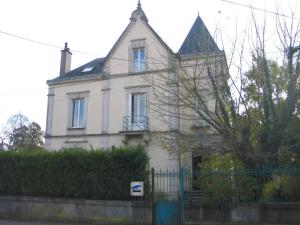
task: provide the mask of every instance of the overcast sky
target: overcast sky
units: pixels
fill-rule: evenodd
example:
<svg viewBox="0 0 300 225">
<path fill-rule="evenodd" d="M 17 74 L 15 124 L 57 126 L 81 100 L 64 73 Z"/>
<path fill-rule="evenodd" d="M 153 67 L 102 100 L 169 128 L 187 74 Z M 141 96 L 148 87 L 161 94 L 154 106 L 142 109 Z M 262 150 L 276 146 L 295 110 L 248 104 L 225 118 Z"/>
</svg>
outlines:
<svg viewBox="0 0 300 225">
<path fill-rule="evenodd" d="M 72 60 L 72 69 L 77 67 L 97 57 L 104 57 L 112 47 L 127 25 L 132 11 L 136 8 L 137 0 L 8 0 L 0 0 L 0 7 L 0 126 L 4 124 L 11 114 L 23 113 L 32 121 L 38 122 L 44 130 L 46 117 L 47 101 L 47 88 L 46 81 L 58 76 L 60 61 L 60 50 L 57 46 L 63 48 L 64 42 L 68 42 L 70 48 L 73 53 Z M 214 35 L 216 29 L 221 28 L 224 34 L 229 40 L 234 39 L 237 28 L 239 33 L 248 25 L 251 17 L 251 10 L 250 8 L 231 3 L 234 2 L 272 11 L 276 11 L 278 5 L 281 12 L 289 14 L 291 9 L 298 9 L 297 0 L 243 0 L 234 0 L 230 3 L 222 0 L 141 0 L 142 7 L 148 18 L 149 23 L 170 47 L 177 52 L 198 14 L 198 13 L 210 31 Z M 53 45 L 49 46 L 32 42 L 17 37 L 16 36 Z M 258 17 L 264 13 L 259 10 L 254 10 Z M 265 13 L 272 22 L 273 13 Z M 300 13 L 296 12 L 296 16 L 300 17 Z M 272 36 L 273 30 L 268 30 Z"/>
</svg>

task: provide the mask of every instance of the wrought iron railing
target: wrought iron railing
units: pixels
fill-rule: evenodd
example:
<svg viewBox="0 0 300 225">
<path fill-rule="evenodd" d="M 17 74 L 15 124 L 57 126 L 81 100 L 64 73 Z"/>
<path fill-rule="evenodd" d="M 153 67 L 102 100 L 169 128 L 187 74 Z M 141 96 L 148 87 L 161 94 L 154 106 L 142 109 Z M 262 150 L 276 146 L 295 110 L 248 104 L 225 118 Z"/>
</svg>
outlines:
<svg viewBox="0 0 300 225">
<path fill-rule="evenodd" d="M 148 119 L 146 116 L 142 115 L 138 115 L 136 116 L 124 116 L 123 119 L 123 131 L 143 131 L 148 130 Z"/>
<path fill-rule="evenodd" d="M 277 167 L 267 166 L 262 166 L 258 168 L 244 168 L 234 170 L 230 169 L 223 169 L 217 170 L 211 169 L 202 169 L 198 171 L 193 171 L 190 169 L 185 169 L 183 175 L 183 187 L 185 194 L 185 202 L 208 205 L 216 205 L 246 203 L 252 203 L 257 202 L 261 203 L 300 202 L 300 165 L 296 166 Z M 177 198 L 179 191 L 179 180 L 180 176 L 178 171 L 156 171 L 154 175 L 156 198 L 166 198 L 164 199 Z"/>
</svg>

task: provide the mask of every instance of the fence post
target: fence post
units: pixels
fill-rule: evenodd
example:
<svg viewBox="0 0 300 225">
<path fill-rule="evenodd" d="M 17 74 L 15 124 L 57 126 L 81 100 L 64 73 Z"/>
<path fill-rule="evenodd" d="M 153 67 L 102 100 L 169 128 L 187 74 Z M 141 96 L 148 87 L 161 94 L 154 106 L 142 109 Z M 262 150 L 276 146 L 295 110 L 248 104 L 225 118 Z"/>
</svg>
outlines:
<svg viewBox="0 0 300 225">
<path fill-rule="evenodd" d="M 180 224 L 183 224 L 184 218 L 184 168 L 182 167 L 180 167 L 179 172 L 179 208 L 180 212 L 179 213 Z"/>
<path fill-rule="evenodd" d="M 156 223 L 155 207 L 155 188 L 154 173 L 154 168 L 151 168 L 151 194 L 152 210 L 152 225 L 155 225 Z"/>
</svg>

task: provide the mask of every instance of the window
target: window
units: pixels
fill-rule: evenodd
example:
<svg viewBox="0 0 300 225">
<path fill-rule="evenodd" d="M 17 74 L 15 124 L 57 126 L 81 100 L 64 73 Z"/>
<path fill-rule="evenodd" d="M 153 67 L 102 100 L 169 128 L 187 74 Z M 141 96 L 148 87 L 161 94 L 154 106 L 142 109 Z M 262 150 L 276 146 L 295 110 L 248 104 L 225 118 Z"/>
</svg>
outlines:
<svg viewBox="0 0 300 225">
<path fill-rule="evenodd" d="M 209 128 L 210 126 L 208 122 L 207 121 L 209 118 L 208 114 L 211 113 L 216 113 L 216 102 L 213 98 L 213 96 L 211 93 L 211 92 L 204 90 L 199 90 L 199 96 L 195 97 L 194 98 L 194 99 L 190 101 L 194 101 L 194 104 L 192 110 L 194 111 L 195 121 L 193 125 L 191 126 L 195 127 L 204 128 Z M 207 109 L 207 113 L 206 111 Z"/>
<path fill-rule="evenodd" d="M 198 114 L 196 114 L 196 117 L 194 125 L 196 127 L 205 127 L 206 126 L 206 122 L 203 118 L 203 117 Z"/>
<path fill-rule="evenodd" d="M 133 58 L 132 71 L 135 72 L 141 72 L 145 71 L 145 50 L 143 49 L 136 49 L 134 50 L 133 51 Z"/>
<path fill-rule="evenodd" d="M 69 134 L 71 135 L 76 134 L 82 134 L 86 133 L 87 119 L 88 112 L 89 92 L 91 91 L 82 91 L 80 92 L 69 92 L 65 94 L 67 94 L 68 104 L 68 113 L 67 124 L 66 123 L 68 135 Z"/>
<path fill-rule="evenodd" d="M 204 101 L 206 100 L 204 96 L 200 98 L 202 99 L 201 100 L 197 98 L 195 100 L 194 98 L 195 106 L 194 110 L 195 116 L 195 120 L 193 124 L 193 127 L 197 127 L 201 128 L 206 127 L 207 123 L 206 122 L 200 114 L 201 111 L 205 116 L 205 114 L 201 109 L 200 102 L 198 101 Z"/>
<path fill-rule="evenodd" d="M 147 69 L 148 46 L 146 40 L 146 38 L 138 38 L 140 39 L 135 39 L 130 41 L 130 45 L 128 47 L 129 58 L 130 60 L 128 64 L 129 73 L 130 72 L 137 73 L 146 71 Z"/>
<path fill-rule="evenodd" d="M 87 66 L 89 67 L 85 67 L 82 71 L 83 73 L 90 72 L 94 69 L 95 66 Z"/>
<path fill-rule="evenodd" d="M 131 110 L 131 114 L 130 116 L 134 119 L 136 117 L 141 116 L 145 116 L 145 94 L 143 93 L 140 93 L 136 94 L 131 94 L 130 97 L 131 107 L 130 112 Z"/>
<path fill-rule="evenodd" d="M 78 99 L 72 99 L 72 114 L 71 127 L 74 128 L 83 128 L 84 126 L 84 99 L 82 98 Z"/>
<path fill-rule="evenodd" d="M 124 117 L 124 130 L 137 131 L 146 130 L 147 128 L 146 106 L 146 94 L 144 93 L 136 93 L 132 94 L 129 94 L 128 104 L 128 116 Z"/>
</svg>

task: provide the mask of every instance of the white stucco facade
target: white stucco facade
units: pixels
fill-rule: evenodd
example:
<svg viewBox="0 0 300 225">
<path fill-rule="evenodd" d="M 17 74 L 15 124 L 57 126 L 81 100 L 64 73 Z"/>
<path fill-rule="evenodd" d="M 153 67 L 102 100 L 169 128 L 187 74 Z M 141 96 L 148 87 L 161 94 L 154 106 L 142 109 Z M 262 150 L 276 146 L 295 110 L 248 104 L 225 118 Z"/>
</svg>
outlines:
<svg viewBox="0 0 300 225">
<path fill-rule="evenodd" d="M 49 86 L 45 148 L 51 150 L 73 147 L 79 147 L 87 149 L 96 149 L 100 148 L 104 150 L 113 146 L 136 145 L 144 145 L 150 159 L 150 166 L 159 169 L 177 169 L 179 165 L 178 154 L 170 153 L 159 140 L 157 134 L 170 132 L 170 124 L 164 122 L 160 113 L 152 109 L 150 99 L 153 91 L 145 76 L 173 73 L 170 69 L 169 58 L 175 55 L 149 25 L 145 14 L 139 4 L 137 9 L 132 14 L 129 24 L 109 53 L 104 59 L 99 60 L 98 64 L 88 65 L 73 71 L 60 70 L 67 72 L 54 79 L 47 82 Z M 192 132 L 193 121 L 179 121 L 173 120 L 172 129 L 176 129 L 180 123 L 184 132 Z M 138 62 L 143 69 L 137 73 L 132 65 L 137 58 L 143 62 Z M 191 153 L 186 153 L 184 162 L 191 165 Z M 97 72 L 84 73 L 90 68 L 97 68 L 101 63 L 101 69 Z M 83 125 L 76 127 L 73 122 L 75 116 Z M 137 114 L 142 114 L 140 121 L 133 122 Z M 78 99 L 83 99 L 84 105 L 76 105 Z M 69 49 L 65 48 L 61 54 L 69 54 Z M 183 63 L 192 62 L 191 58 Z M 213 98 L 210 104 L 214 107 Z M 205 91 L 205 77 L 203 83 Z"/>
</svg>

